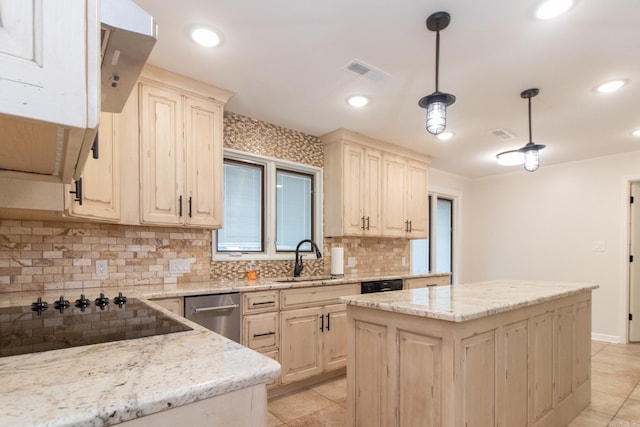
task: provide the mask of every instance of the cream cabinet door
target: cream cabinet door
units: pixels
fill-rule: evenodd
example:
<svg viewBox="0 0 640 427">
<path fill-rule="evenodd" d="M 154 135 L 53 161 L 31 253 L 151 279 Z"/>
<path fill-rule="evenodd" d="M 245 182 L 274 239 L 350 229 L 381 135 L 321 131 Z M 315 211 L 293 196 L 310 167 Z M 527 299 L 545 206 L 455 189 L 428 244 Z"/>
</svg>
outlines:
<svg viewBox="0 0 640 427">
<path fill-rule="evenodd" d="M 427 238 L 428 230 L 428 168 L 426 164 L 419 162 L 407 161 L 407 174 L 406 195 L 407 199 L 406 214 L 408 220 L 410 221 L 409 226 L 409 238 Z"/>
<path fill-rule="evenodd" d="M 382 156 L 381 152 L 370 149 L 366 149 L 364 159 L 364 180 L 363 193 L 363 211 L 365 219 L 364 224 L 364 235 L 381 235 L 381 230 L 380 218 L 381 214 L 381 195 L 382 177 Z"/>
<path fill-rule="evenodd" d="M 320 337 L 322 321 L 322 307 L 314 307 L 281 312 L 280 345 L 281 380 L 282 384 L 290 383 L 317 375 L 322 372 L 322 346 Z"/>
<path fill-rule="evenodd" d="M 15 116 L 78 128 L 96 128 L 100 108 L 98 92 L 99 82 L 99 59 L 98 2 L 94 0 L 61 2 L 44 0 L 3 0 L 0 4 L 0 95 L 0 114 Z"/>
<path fill-rule="evenodd" d="M 363 188 L 365 184 L 364 179 L 365 155 L 364 149 L 357 145 L 344 143 L 343 152 L 343 230 L 345 235 L 361 235 L 364 227 L 363 220 L 364 216 L 363 201 L 364 195 Z"/>
<path fill-rule="evenodd" d="M 383 183 L 382 234 L 385 236 L 398 236 L 403 237 L 407 235 L 408 225 L 405 213 L 405 209 L 407 197 L 406 186 L 407 162 L 403 158 L 385 154 L 383 157 Z"/>
<path fill-rule="evenodd" d="M 337 304 L 324 307 L 324 330 L 322 335 L 323 341 L 323 367 L 324 371 L 328 371 L 340 368 L 346 366 L 347 354 L 347 333 L 348 327 L 346 309 L 346 304 Z"/>
<path fill-rule="evenodd" d="M 74 217 L 78 217 L 111 221 L 120 221 L 120 163 L 118 157 L 117 129 L 119 114 L 103 113 L 101 115 L 98 137 L 98 158 L 94 159 L 91 154 L 85 166 L 82 176 L 82 203 L 78 200 L 75 194 L 71 194 L 70 191 L 75 191 L 75 185 L 66 185 L 66 206 L 67 214 Z"/>
<path fill-rule="evenodd" d="M 184 192 L 184 159 L 182 138 L 183 120 L 183 99 L 181 95 L 170 90 L 146 84 L 140 84 L 140 118 L 141 122 L 140 155 L 141 203 L 141 219 L 142 223 L 179 225 L 184 223 L 186 196 Z"/>
<path fill-rule="evenodd" d="M 186 148 L 186 178 L 188 199 L 186 205 L 187 212 L 186 217 L 186 224 L 208 226 L 218 228 L 222 226 L 223 172 L 222 121 L 222 106 L 216 103 L 198 99 L 186 98 L 186 120 L 185 124 Z"/>
</svg>

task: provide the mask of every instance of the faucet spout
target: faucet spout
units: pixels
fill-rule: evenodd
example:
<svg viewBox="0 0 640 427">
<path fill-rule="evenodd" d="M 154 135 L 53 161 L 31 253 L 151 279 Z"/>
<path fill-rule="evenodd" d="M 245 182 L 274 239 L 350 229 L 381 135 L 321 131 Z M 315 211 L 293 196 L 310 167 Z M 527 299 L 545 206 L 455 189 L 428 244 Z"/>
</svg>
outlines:
<svg viewBox="0 0 640 427">
<path fill-rule="evenodd" d="M 305 239 L 300 241 L 296 247 L 295 254 L 294 277 L 299 277 L 304 267 L 302 260 L 302 255 L 299 254 L 299 250 L 302 245 L 309 242 L 311 246 L 315 249 L 316 253 L 317 259 L 321 259 L 322 255 L 318 247 L 314 242 L 309 239 Z"/>
</svg>

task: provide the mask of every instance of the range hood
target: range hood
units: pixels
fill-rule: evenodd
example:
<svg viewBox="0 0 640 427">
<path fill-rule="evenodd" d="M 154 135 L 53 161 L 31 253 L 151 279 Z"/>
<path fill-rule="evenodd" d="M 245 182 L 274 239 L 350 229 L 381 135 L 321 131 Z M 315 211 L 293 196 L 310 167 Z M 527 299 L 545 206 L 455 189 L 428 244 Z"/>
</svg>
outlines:
<svg viewBox="0 0 640 427">
<path fill-rule="evenodd" d="M 157 25 L 154 18 L 131 0 L 101 0 L 101 51 L 102 55 L 101 76 L 101 111 L 106 112 L 120 113 L 124 106 L 157 40 Z"/>
</svg>

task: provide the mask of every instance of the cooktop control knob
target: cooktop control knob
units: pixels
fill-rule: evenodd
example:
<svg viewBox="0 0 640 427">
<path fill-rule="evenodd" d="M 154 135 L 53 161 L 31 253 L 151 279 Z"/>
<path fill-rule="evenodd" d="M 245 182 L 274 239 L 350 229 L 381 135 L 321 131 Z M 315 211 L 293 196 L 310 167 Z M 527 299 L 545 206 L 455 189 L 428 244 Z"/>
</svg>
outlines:
<svg viewBox="0 0 640 427">
<path fill-rule="evenodd" d="M 37 312 L 39 316 L 42 312 L 47 310 L 48 308 L 48 303 L 44 301 L 43 302 L 41 297 L 38 297 L 36 302 L 31 303 L 31 310 Z"/>
<path fill-rule="evenodd" d="M 75 306 L 81 309 L 82 312 L 84 312 L 86 308 L 90 305 L 91 301 L 87 298 L 86 298 L 84 294 L 81 294 L 80 299 L 76 300 L 75 302 Z"/>
<path fill-rule="evenodd" d="M 100 296 L 94 300 L 95 304 L 95 305 L 101 309 L 102 310 L 106 309 L 105 308 L 109 303 L 109 298 L 105 297 L 104 293 L 100 293 Z"/>
<path fill-rule="evenodd" d="M 66 301 L 62 295 L 61 295 L 59 299 L 54 302 L 54 308 L 60 311 L 61 314 L 65 312 L 63 311 L 68 308 L 70 305 L 70 303 L 67 299 Z"/>
<path fill-rule="evenodd" d="M 121 291 L 120 293 L 119 291 L 118 296 L 114 297 L 113 300 L 114 304 L 117 304 L 120 308 L 125 304 L 127 303 L 127 299 L 125 295 L 124 297 Z"/>
</svg>

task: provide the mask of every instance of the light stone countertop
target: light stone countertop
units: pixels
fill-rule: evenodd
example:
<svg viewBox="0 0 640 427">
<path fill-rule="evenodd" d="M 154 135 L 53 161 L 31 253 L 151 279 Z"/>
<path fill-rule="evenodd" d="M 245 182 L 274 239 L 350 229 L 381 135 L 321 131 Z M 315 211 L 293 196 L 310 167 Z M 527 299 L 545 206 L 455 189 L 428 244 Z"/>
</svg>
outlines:
<svg viewBox="0 0 640 427">
<path fill-rule="evenodd" d="M 454 322 L 462 322 L 516 309 L 596 289 L 599 285 L 588 283 L 544 282 L 505 280 L 453 285 L 454 286 L 435 286 L 426 288 L 341 297 L 341 301 L 349 305 L 382 310 Z"/>
<path fill-rule="evenodd" d="M 191 331 L 0 358 L 0 426 L 23 426 L 72 427 L 79 426 L 107 426 L 269 381 L 279 375 L 280 365 L 275 361 L 174 314 L 152 302 L 147 303 L 191 327 Z M 191 295 L 347 284 L 361 281 L 448 275 L 450 273 L 413 275 L 405 272 L 392 273 L 348 275 L 338 278 L 315 278 L 311 280 L 278 282 L 273 279 L 245 280 L 213 280 L 209 282 L 174 285 L 145 285 L 27 292 L 3 293 L 0 307 L 30 304 L 39 296 L 52 303 L 63 293 L 69 299 L 76 299 L 82 292 L 93 300 L 101 291 L 111 299 L 121 291 L 127 296 L 151 299 Z"/>
<path fill-rule="evenodd" d="M 385 273 L 364 273 L 352 275 L 345 275 L 340 277 L 322 276 L 303 277 L 294 279 L 293 277 L 281 278 L 260 278 L 254 281 L 242 280 L 226 280 L 214 279 L 210 281 L 178 284 L 150 285 L 124 285 L 113 287 L 54 290 L 43 292 L 32 291 L 28 292 L 20 292 L 0 293 L 0 307 L 5 307 L 30 304 L 38 297 L 42 297 L 44 301 L 52 302 L 56 300 L 63 294 L 70 300 L 76 300 L 82 292 L 90 299 L 95 299 L 102 292 L 111 299 L 122 291 L 126 296 L 153 299 L 234 292 L 249 292 L 276 289 L 338 285 L 342 284 L 359 283 L 363 281 L 447 276 L 451 273 L 417 274 L 411 274 L 407 272 L 387 272 Z"/>
<path fill-rule="evenodd" d="M 14 427 L 25 426 L 70 427 L 107 426 L 266 382 L 280 375 L 280 365 L 275 361 L 184 319 L 175 316 L 194 330 L 163 335 L 0 358 L 0 425 Z"/>
</svg>

